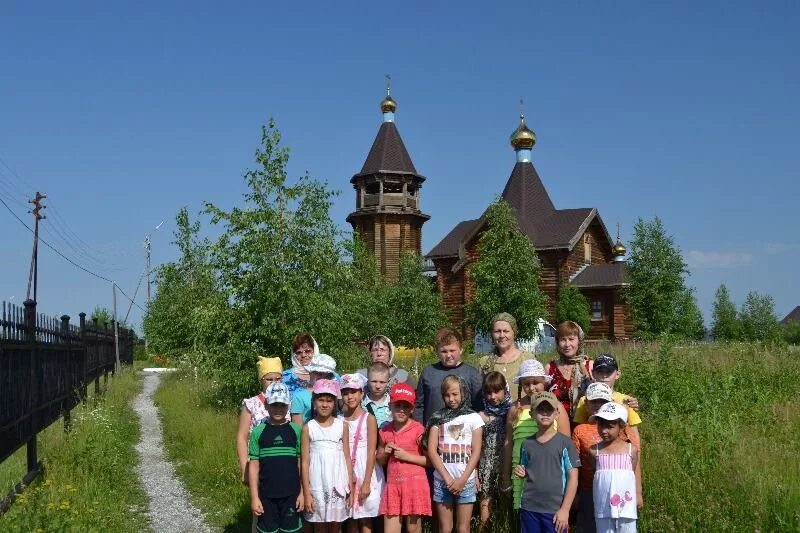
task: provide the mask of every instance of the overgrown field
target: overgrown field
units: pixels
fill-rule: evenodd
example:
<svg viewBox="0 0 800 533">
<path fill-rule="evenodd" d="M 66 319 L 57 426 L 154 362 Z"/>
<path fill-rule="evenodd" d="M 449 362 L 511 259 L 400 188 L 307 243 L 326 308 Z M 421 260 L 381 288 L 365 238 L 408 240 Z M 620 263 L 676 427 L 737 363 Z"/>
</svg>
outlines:
<svg viewBox="0 0 800 533">
<path fill-rule="evenodd" d="M 640 531 L 800 531 L 800 471 L 795 462 L 800 441 L 800 352 L 785 347 L 773 348 L 755 344 L 714 344 L 690 346 L 591 347 L 590 353 L 610 350 L 619 356 L 623 376 L 617 388 L 640 398 L 642 419 L 645 507 L 640 516 Z M 162 417 L 168 451 L 198 506 L 206 513 L 212 525 L 232 531 L 248 529 L 250 521 L 245 488 L 239 482 L 234 442 L 238 412 L 216 402 L 218 387 L 212 378 L 187 372 L 165 377 L 156 396 Z M 411 360 L 400 363 L 410 369 Z M 500 524 L 494 530 L 503 531 L 506 527 Z"/>
<path fill-rule="evenodd" d="M 96 402 L 92 399 L 72 411 L 73 426 L 70 433 L 66 435 L 59 420 L 38 436 L 38 454 L 45 467 L 44 473 L 20 495 L 7 513 L 0 518 L 0 531 L 34 532 L 39 531 L 122 532 L 147 530 L 146 497 L 138 483 L 135 468 L 138 459 L 134 447 L 139 437 L 138 420 L 130 405 L 140 386 L 134 370 L 124 369 L 110 380 L 108 392 Z M 24 446 L 0 466 L 0 490 L 4 496 L 26 471 L 26 450 Z"/>
</svg>

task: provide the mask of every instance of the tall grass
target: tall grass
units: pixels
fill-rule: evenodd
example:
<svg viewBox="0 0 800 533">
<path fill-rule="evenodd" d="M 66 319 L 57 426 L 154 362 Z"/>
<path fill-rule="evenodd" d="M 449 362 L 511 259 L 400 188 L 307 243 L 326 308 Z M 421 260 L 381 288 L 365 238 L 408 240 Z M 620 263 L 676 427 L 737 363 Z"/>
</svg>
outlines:
<svg viewBox="0 0 800 533">
<path fill-rule="evenodd" d="M 38 454 L 45 467 L 44 473 L 19 495 L 9 511 L 0 518 L 0 530 L 28 532 L 41 531 L 79 531 L 83 532 L 136 531 L 147 530 L 149 526 L 146 514 L 146 497 L 138 482 L 135 466 L 138 459 L 134 447 L 140 437 L 137 419 L 131 407 L 131 400 L 140 387 L 134 372 L 129 369 L 124 369 L 109 381 L 109 388 L 105 395 L 75 408 L 72 414 L 72 431 L 66 434 L 60 422 L 56 422 L 40 434 L 38 440 Z M 0 465 L 0 489 L 4 496 L 26 471 L 26 453 L 24 447 Z"/>
<path fill-rule="evenodd" d="M 640 531 L 800 531 L 800 471 L 795 460 L 800 444 L 800 355 L 786 347 L 774 348 L 756 344 L 715 344 L 690 346 L 648 345 L 635 347 L 591 346 L 590 352 L 609 351 L 618 355 L 623 375 L 617 388 L 639 398 L 642 415 L 644 502 L 639 524 Z M 164 424 L 166 445 L 195 501 L 214 525 L 232 531 L 248 529 L 250 521 L 246 492 L 239 479 L 234 443 L 238 410 L 215 403 L 217 385 L 209 378 L 188 373 L 165 377 L 156 397 Z M 344 371 L 362 366 L 361 359 L 352 356 L 338 366 Z M 492 530 L 498 533 L 510 530 L 502 519 L 495 521 Z M 433 360 L 433 353 L 424 354 L 419 368 Z M 412 361 L 398 361 L 399 365 L 410 369 Z"/>
</svg>

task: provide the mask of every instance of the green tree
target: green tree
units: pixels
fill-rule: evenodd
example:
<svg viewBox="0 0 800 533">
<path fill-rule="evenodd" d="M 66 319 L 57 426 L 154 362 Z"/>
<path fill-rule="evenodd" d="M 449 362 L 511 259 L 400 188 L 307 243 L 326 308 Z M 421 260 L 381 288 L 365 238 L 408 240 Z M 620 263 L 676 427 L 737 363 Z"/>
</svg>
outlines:
<svg viewBox="0 0 800 533">
<path fill-rule="evenodd" d="M 211 259 L 225 297 L 232 307 L 231 335 L 217 360 L 224 366 L 224 384 L 231 396 L 252 392 L 254 353 L 288 354 L 290 338 L 299 331 L 309 331 L 324 343 L 322 350 L 335 354 L 335 350 L 351 342 L 352 327 L 346 321 L 347 313 L 341 303 L 345 298 L 348 274 L 342 259 L 345 252 L 338 231 L 329 214 L 334 193 L 325 184 L 305 174 L 291 183 L 285 170 L 289 159 L 289 149 L 280 145 L 281 136 L 272 119 L 268 126 L 262 128 L 262 143 L 255 153 L 256 167 L 244 173 L 248 189 L 244 196 L 244 205 L 227 211 L 210 203 L 206 204 L 206 213 L 210 215 L 212 223 L 223 226 L 224 232 L 211 248 Z"/>
<path fill-rule="evenodd" d="M 585 296 L 580 292 L 578 288 L 570 284 L 566 284 L 560 288 L 557 309 L 557 322 L 561 322 L 570 320 L 577 323 L 585 331 L 589 331 L 591 317 L 589 303 Z"/>
<path fill-rule="evenodd" d="M 468 306 L 468 315 L 478 331 L 488 335 L 491 328 L 491 318 L 497 313 L 503 311 L 511 313 L 517 320 L 519 338 L 530 338 L 538 333 L 537 320 L 546 315 L 546 297 L 539 287 L 539 262 L 532 242 L 520 231 L 512 208 L 500 198 L 488 208 L 485 214 L 486 228 L 480 236 L 477 245 L 478 259 L 469 267 L 468 274 L 474 281 L 475 290 L 472 302 Z"/>
<path fill-rule="evenodd" d="M 383 325 L 387 335 L 400 345 L 412 347 L 421 347 L 431 345 L 437 329 L 448 325 L 447 314 L 441 304 L 439 294 L 435 291 L 432 279 L 424 275 L 422 258 L 414 253 L 406 253 L 401 258 L 399 276 L 397 282 L 389 284 L 388 301 L 391 319 Z"/>
<path fill-rule="evenodd" d="M 102 325 L 104 324 L 111 328 L 113 317 L 113 312 L 102 306 L 96 306 L 90 315 L 90 320 L 97 320 L 98 324 Z M 120 318 L 119 325 L 120 328 L 130 329 L 130 327 L 125 321 Z"/>
<path fill-rule="evenodd" d="M 712 313 L 712 333 L 715 340 L 722 341 L 732 341 L 741 339 L 741 324 L 738 316 L 736 307 L 730 296 L 729 292 L 726 286 L 722 283 L 717 290 L 715 296 Z"/>
<path fill-rule="evenodd" d="M 774 307 L 774 301 L 772 297 L 768 295 L 762 295 L 755 291 L 750 291 L 747 296 L 740 312 L 742 332 L 743 338 L 750 340 L 769 341 L 773 341 L 782 337 Z"/>
<path fill-rule="evenodd" d="M 156 269 L 156 294 L 150 305 L 144 318 L 143 327 L 150 351 L 175 357 L 202 352 L 217 344 L 224 336 L 227 306 L 223 294 L 218 290 L 215 274 L 209 262 L 209 242 L 199 238 L 200 226 L 199 220 L 191 223 L 187 208 L 183 207 L 176 215 L 176 227 L 173 244 L 177 246 L 181 255 L 178 261 L 162 265 Z"/>
<path fill-rule="evenodd" d="M 630 286 L 626 292 L 636 333 L 639 338 L 654 338 L 660 335 L 673 332 L 676 325 L 676 311 L 681 300 L 686 301 L 684 278 L 688 271 L 680 251 L 672 237 L 667 234 L 660 219 L 656 217 L 653 221 L 649 222 L 639 218 L 634 227 L 634 236 L 629 248 L 630 252 L 627 267 L 627 276 Z"/>
<path fill-rule="evenodd" d="M 691 340 L 702 340 L 705 335 L 705 328 L 702 314 L 697 304 L 693 289 L 686 288 L 679 296 L 676 302 L 676 308 L 674 318 L 674 323 L 670 332 L 681 338 Z"/>
<path fill-rule="evenodd" d="M 800 345 L 800 320 L 791 320 L 785 324 L 781 326 L 783 337 L 786 343 L 794 345 Z"/>
</svg>

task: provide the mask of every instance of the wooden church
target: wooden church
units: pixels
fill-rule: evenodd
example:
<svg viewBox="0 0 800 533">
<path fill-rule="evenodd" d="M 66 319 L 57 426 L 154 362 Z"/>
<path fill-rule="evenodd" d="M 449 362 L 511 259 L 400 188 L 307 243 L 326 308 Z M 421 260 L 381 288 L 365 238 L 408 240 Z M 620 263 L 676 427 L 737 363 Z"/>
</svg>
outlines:
<svg viewBox="0 0 800 533">
<path fill-rule="evenodd" d="M 591 304 L 591 326 L 586 338 L 620 341 L 631 337 L 633 327 L 624 298 L 625 278 L 624 247 L 618 237 L 614 243 L 596 208 L 556 209 L 532 163 L 532 150 L 537 139 L 520 115 L 520 125 L 512 133 L 510 141 L 516 155 L 516 162 L 502 192 L 502 197 L 515 211 L 520 228 L 535 246 L 540 264 L 540 287 L 548 298 L 548 321 L 556 323 L 556 307 L 561 287 L 567 284 L 575 285 Z M 387 95 L 381 103 L 383 121 L 361 171 L 350 179 L 356 191 L 356 209 L 346 219 L 375 255 L 382 275 L 396 280 L 401 255 L 409 251 L 421 253 L 421 227 L 430 217 L 420 211 L 420 189 L 425 179 L 415 168 L 393 120 L 397 105 L 387 88 Z M 483 214 L 480 218 L 460 222 L 425 256 L 434 266 L 438 291 L 455 324 L 466 334 L 472 331 L 471 325 L 464 322 L 464 310 L 473 293 L 474 284 L 469 275 L 469 265 L 477 259 L 476 244 L 485 224 Z"/>
</svg>

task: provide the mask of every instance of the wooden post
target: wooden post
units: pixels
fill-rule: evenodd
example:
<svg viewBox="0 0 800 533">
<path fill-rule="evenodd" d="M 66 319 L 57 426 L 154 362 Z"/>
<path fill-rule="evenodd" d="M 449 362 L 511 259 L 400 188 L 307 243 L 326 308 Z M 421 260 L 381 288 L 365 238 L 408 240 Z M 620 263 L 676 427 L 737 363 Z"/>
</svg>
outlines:
<svg viewBox="0 0 800 533">
<path fill-rule="evenodd" d="M 30 472 L 36 469 L 38 464 L 37 453 L 37 434 L 39 422 L 39 398 L 38 361 L 35 337 L 36 339 L 36 302 L 27 298 L 24 303 L 25 339 L 28 345 L 30 352 L 29 364 L 30 364 L 29 382 L 28 387 L 30 391 L 30 404 L 32 435 L 27 443 L 27 470 Z"/>
<path fill-rule="evenodd" d="M 67 368 L 66 376 L 68 396 L 62 405 L 62 413 L 64 428 L 64 432 L 69 432 L 71 428 L 71 409 L 75 403 L 74 398 L 74 381 L 72 358 L 73 360 L 69 325 L 70 317 L 67 315 L 61 315 L 61 342 L 65 347 L 66 352 L 65 356 Z"/>
<path fill-rule="evenodd" d="M 100 358 L 100 354 L 99 347 L 100 349 L 99 336 L 99 323 L 97 318 L 93 318 L 94 334 L 94 340 L 95 340 L 93 348 L 97 354 L 97 358 L 98 364 L 101 364 Z M 100 378 L 99 373 L 95 376 L 94 385 L 94 399 L 95 405 L 100 394 Z"/>
<path fill-rule="evenodd" d="M 81 312 L 79 315 L 79 335 L 83 349 L 82 350 L 82 374 L 80 377 L 80 387 L 81 401 L 85 402 L 88 396 L 88 388 L 86 371 L 88 355 L 88 349 L 86 341 L 86 313 Z"/>
</svg>

